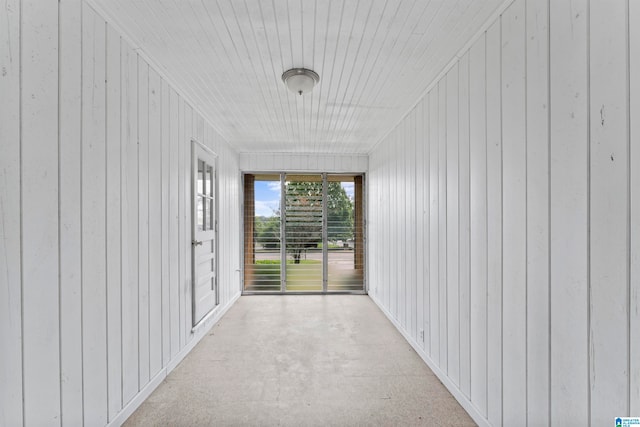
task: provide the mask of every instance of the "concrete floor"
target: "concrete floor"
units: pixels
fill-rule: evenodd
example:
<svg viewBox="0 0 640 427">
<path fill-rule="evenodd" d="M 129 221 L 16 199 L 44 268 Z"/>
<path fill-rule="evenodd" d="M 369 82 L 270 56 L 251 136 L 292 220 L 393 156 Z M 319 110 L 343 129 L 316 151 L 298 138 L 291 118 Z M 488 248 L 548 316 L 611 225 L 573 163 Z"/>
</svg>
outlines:
<svg viewBox="0 0 640 427">
<path fill-rule="evenodd" d="M 307 296 L 288 295 L 284 296 L 242 296 L 223 318 L 127 421 L 125 426 L 239 426 L 250 425 L 273 426 L 475 426 L 471 419 L 383 314 L 367 296 L 347 295 Z"/>
</svg>

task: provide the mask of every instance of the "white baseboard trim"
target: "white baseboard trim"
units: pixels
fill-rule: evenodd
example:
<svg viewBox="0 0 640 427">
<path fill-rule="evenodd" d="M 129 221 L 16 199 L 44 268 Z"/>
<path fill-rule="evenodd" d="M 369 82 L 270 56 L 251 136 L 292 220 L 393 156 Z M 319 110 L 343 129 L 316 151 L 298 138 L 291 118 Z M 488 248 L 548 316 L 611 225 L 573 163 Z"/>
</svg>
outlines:
<svg viewBox="0 0 640 427">
<path fill-rule="evenodd" d="M 482 415 L 467 397 L 429 357 L 425 352 L 418 344 L 413 337 L 411 337 L 393 317 L 390 312 L 386 309 L 376 297 L 369 293 L 369 296 L 413 348 L 454 397 L 477 424 L 483 427 L 492 427 L 488 420 Z"/>
<path fill-rule="evenodd" d="M 107 425 L 110 427 L 118 427 L 122 425 L 162 382 L 173 369 L 175 369 L 186 356 L 235 303 L 242 294 L 239 292 L 223 306 L 218 307 L 194 329 L 190 341 L 177 353 L 175 357 L 168 362 L 166 366 L 149 381 L 124 407 Z"/>
</svg>

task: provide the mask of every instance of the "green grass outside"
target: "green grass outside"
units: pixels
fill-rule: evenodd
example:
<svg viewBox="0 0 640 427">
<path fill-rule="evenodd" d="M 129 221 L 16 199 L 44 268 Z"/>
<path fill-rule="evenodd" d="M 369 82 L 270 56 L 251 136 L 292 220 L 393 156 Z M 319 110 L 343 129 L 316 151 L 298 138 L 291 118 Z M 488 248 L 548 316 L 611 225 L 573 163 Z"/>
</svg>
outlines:
<svg viewBox="0 0 640 427">
<path fill-rule="evenodd" d="M 322 291 L 322 262 L 318 260 L 300 260 L 300 264 L 295 264 L 293 260 L 287 259 L 287 291 Z M 246 289 L 261 291 L 279 291 L 281 275 L 280 260 L 258 260 L 252 265 L 246 267 L 250 270 L 251 282 Z M 343 272 L 343 277 L 333 277 L 329 284 L 329 290 L 358 290 L 362 289 L 362 275 L 355 271 L 344 274 Z"/>
<path fill-rule="evenodd" d="M 280 265 L 282 261 L 278 260 L 256 260 L 255 263 L 257 265 Z M 303 265 L 308 264 L 319 264 L 322 262 L 319 260 L 300 260 L 299 264 Z M 293 260 L 288 259 L 287 262 L 288 265 L 295 264 Z"/>
<path fill-rule="evenodd" d="M 295 264 L 293 260 L 287 260 L 287 289 L 293 291 L 315 291 L 322 290 L 322 274 L 321 261 L 317 260 L 300 260 L 300 264 Z M 280 288 L 280 276 L 281 272 L 279 260 L 257 260 L 252 267 L 252 283 L 251 287 L 260 290 L 275 290 Z"/>
</svg>

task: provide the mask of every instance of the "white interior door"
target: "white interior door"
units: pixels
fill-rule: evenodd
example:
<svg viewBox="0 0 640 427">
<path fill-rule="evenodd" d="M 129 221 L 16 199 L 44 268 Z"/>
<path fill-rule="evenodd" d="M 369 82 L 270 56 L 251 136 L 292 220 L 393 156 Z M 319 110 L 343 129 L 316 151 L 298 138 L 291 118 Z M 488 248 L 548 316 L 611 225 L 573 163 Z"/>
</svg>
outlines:
<svg viewBox="0 0 640 427">
<path fill-rule="evenodd" d="M 217 209 L 216 160 L 215 154 L 194 140 L 192 144 L 192 173 L 193 179 L 192 190 L 193 202 L 192 209 L 193 221 L 192 240 L 193 325 L 196 324 L 217 305 L 217 222 L 216 213 Z"/>
</svg>

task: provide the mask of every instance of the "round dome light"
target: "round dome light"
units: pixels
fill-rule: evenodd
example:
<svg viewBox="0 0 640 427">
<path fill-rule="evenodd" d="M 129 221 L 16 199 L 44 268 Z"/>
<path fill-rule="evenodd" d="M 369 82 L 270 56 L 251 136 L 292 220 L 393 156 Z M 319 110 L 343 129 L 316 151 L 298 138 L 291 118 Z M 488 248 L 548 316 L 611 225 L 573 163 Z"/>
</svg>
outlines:
<svg viewBox="0 0 640 427">
<path fill-rule="evenodd" d="M 303 68 L 295 68 L 285 71 L 282 75 L 282 79 L 289 90 L 299 95 L 302 95 L 309 92 L 314 88 L 315 84 L 319 82 L 319 75 L 311 70 Z"/>
</svg>

